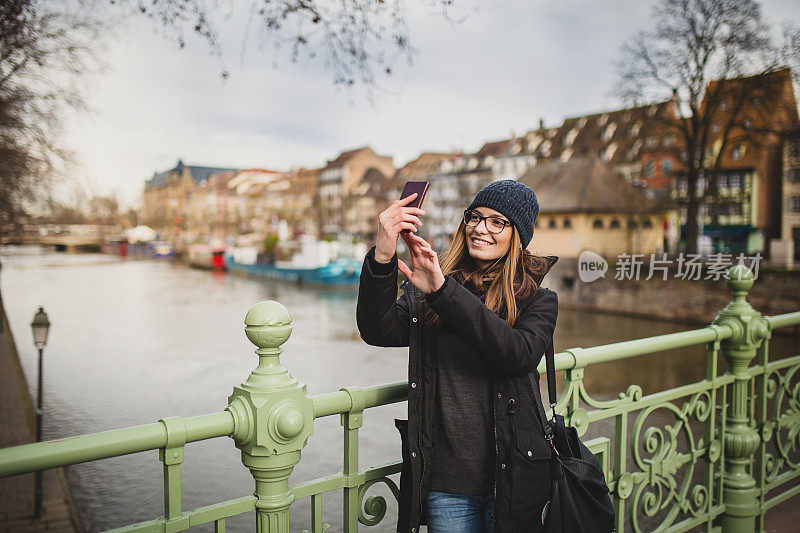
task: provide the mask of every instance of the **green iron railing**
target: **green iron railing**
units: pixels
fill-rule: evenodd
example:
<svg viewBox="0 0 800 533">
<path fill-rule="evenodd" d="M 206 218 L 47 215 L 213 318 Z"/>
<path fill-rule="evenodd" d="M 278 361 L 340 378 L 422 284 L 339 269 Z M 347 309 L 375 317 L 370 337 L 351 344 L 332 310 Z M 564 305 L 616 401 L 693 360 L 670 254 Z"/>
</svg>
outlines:
<svg viewBox="0 0 800 533">
<path fill-rule="evenodd" d="M 614 438 L 601 436 L 585 441 L 601 462 L 617 509 L 617 531 L 703 531 L 742 532 L 762 531 L 766 511 L 800 492 L 800 358 L 800 354 L 770 363 L 768 348 L 772 329 L 800 324 L 800 312 L 764 318 L 744 299 L 753 282 L 753 272 L 739 264 L 727 272 L 734 299 L 706 328 L 588 348 L 575 348 L 556 354 L 556 370 L 565 372 L 566 385 L 556 408 L 583 436 L 591 426 L 614 425 Z M 322 520 L 322 494 L 343 489 L 342 530 L 349 532 L 379 523 L 386 516 L 387 502 L 382 496 L 365 497 L 371 486 L 383 482 L 397 498 L 399 488 L 389 476 L 400 472 L 400 462 L 359 469 L 358 437 L 365 409 L 407 400 L 407 382 L 370 387 L 346 387 L 337 392 L 313 396 L 280 363 L 281 347 L 291 334 L 291 316 L 280 303 L 268 301 L 254 305 L 245 318 L 245 334 L 258 348 L 259 364 L 245 381 L 234 389 L 225 412 L 189 418 L 164 418 L 157 423 L 0 450 L 0 477 L 158 449 L 164 475 L 164 517 L 114 531 L 172 532 L 214 522 L 216 531 L 225 531 L 226 518 L 256 510 L 256 530 L 261 533 L 289 532 L 289 508 L 295 499 L 311 497 L 311 532 L 320 533 L 331 527 Z M 592 399 L 583 383 L 584 369 L 596 364 L 690 346 L 706 346 L 705 380 L 647 395 L 635 384 L 611 401 Z M 224 436 L 232 437 L 255 481 L 254 494 L 187 512 L 181 508 L 181 465 L 187 443 Z M 300 456 L 317 418 L 340 414 L 344 437 L 343 471 L 289 487 L 289 477 Z M 728 366 L 726 373 L 719 374 L 716 366 L 721 353 Z"/>
</svg>

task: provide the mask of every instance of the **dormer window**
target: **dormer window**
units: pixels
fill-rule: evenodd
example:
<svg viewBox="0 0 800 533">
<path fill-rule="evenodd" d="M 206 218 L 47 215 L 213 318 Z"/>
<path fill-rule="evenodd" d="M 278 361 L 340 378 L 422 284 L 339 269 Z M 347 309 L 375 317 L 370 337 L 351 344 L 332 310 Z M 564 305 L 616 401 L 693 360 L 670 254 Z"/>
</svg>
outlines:
<svg viewBox="0 0 800 533">
<path fill-rule="evenodd" d="M 743 127 L 746 129 L 750 129 L 753 127 L 753 123 L 752 119 L 748 117 L 743 120 Z"/>
<path fill-rule="evenodd" d="M 609 114 L 602 114 L 598 119 L 598 126 L 603 127 L 607 122 L 609 118 Z"/>
<path fill-rule="evenodd" d="M 611 122 L 605 129 L 604 129 L 602 137 L 604 142 L 608 142 L 612 138 L 614 133 L 616 129 L 616 123 Z"/>
<path fill-rule="evenodd" d="M 468 164 L 468 169 L 474 169 L 478 167 L 479 162 L 478 158 L 474 157 L 473 157 L 469 159 Z"/>
<path fill-rule="evenodd" d="M 727 111 L 729 107 L 727 100 L 722 100 L 719 105 L 720 110 L 723 111 Z"/>
<path fill-rule="evenodd" d="M 629 129 L 629 136 L 634 137 L 638 135 L 640 131 L 641 127 L 641 123 L 637 120 Z"/>
<path fill-rule="evenodd" d="M 564 140 L 564 144 L 567 146 L 571 146 L 573 143 L 579 132 L 579 127 L 575 127 L 567 133 Z"/>
<path fill-rule="evenodd" d="M 733 159 L 737 161 L 742 159 L 745 152 L 745 147 L 743 144 L 739 144 L 733 148 L 731 155 Z"/>
<path fill-rule="evenodd" d="M 618 146 L 616 142 L 612 142 L 606 149 L 604 152 L 604 157 L 602 158 L 606 161 L 610 161 L 613 157 L 617 150 Z"/>
</svg>

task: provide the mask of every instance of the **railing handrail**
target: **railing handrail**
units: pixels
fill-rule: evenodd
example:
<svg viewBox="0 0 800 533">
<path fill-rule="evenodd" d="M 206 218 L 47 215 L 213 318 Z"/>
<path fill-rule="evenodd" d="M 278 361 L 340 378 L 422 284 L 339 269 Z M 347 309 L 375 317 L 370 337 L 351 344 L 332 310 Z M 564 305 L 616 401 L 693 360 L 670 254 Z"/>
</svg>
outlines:
<svg viewBox="0 0 800 533">
<path fill-rule="evenodd" d="M 167 445 L 168 438 L 166 425 L 161 422 L 148 424 L 16 446 L 0 449 L 0 477 L 4 477 L 46 469 L 54 468 L 163 448 Z M 186 435 L 186 442 L 193 442 L 230 435 L 234 430 L 234 417 L 229 411 L 197 416 L 183 419 Z"/>
<path fill-rule="evenodd" d="M 0 449 L 0 477 L 28 473 L 37 470 L 61 467 L 75 464 L 162 448 L 167 445 L 167 430 L 162 422 L 148 424 Z M 699 329 L 606 344 L 588 348 L 572 348 L 555 354 L 556 370 L 561 371 L 577 368 L 584 368 L 594 364 L 639 356 L 669 349 L 675 349 L 729 338 L 733 333 L 731 327 L 724 325 L 713 325 Z M 355 403 L 363 405 L 363 409 L 400 402 L 407 398 L 407 380 L 388 384 L 352 388 L 313 396 L 314 418 L 351 412 Z M 234 416 L 228 411 L 183 419 L 188 443 L 231 435 L 234 430 Z M 800 311 L 764 317 L 772 329 L 800 324 Z M 545 371 L 545 364 L 543 360 L 537 369 L 540 374 Z M 353 394 L 362 395 L 358 402 L 354 402 Z"/>
</svg>

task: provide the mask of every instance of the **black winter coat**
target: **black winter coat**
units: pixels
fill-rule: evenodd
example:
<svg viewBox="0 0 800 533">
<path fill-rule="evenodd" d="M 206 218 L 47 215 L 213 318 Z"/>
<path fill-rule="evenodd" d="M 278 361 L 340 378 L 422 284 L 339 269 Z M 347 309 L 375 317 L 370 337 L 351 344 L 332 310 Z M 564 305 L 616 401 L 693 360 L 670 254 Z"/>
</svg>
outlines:
<svg viewBox="0 0 800 533">
<path fill-rule="evenodd" d="M 406 280 L 401 286 L 405 293 L 397 299 L 397 256 L 392 259 L 393 269 L 389 275 L 377 275 L 370 267 L 370 258 L 375 259 L 373 247 L 367 254 L 361 273 L 357 307 L 357 323 L 362 339 L 369 344 L 377 346 L 409 346 L 409 373 L 408 422 L 398 421 L 403 443 L 403 465 L 401 473 L 398 532 L 418 533 L 424 520 L 424 507 L 430 475 L 426 465 L 432 456 L 433 424 L 436 390 L 436 328 L 423 324 L 427 304 L 435 311 L 446 325 L 462 333 L 466 341 L 478 351 L 494 376 L 494 424 L 496 451 L 494 516 L 496 533 L 541 531 L 544 506 L 549 500 L 551 484 L 549 465 L 551 448 L 543 436 L 543 429 L 536 412 L 529 374 L 534 372 L 545 351 L 552 350 L 552 339 L 557 317 L 557 294 L 542 287 L 526 299 L 518 302 L 518 318 L 513 328 L 452 277 L 445 276 L 445 285 L 433 295 L 425 295 Z M 548 255 L 549 270 L 558 258 Z"/>
</svg>

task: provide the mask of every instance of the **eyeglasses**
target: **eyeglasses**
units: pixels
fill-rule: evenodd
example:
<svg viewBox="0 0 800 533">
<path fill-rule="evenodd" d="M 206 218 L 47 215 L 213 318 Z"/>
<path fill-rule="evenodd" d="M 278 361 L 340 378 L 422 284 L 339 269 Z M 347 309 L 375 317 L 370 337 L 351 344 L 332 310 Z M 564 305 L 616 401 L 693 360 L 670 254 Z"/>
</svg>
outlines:
<svg viewBox="0 0 800 533">
<path fill-rule="evenodd" d="M 463 220 L 466 226 L 471 227 L 476 227 L 481 221 L 485 221 L 485 227 L 490 233 L 497 234 L 501 233 L 507 226 L 512 226 L 511 222 L 495 216 L 489 216 L 485 217 L 480 215 L 477 211 L 469 210 L 465 210 Z"/>
</svg>

